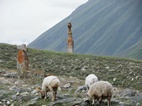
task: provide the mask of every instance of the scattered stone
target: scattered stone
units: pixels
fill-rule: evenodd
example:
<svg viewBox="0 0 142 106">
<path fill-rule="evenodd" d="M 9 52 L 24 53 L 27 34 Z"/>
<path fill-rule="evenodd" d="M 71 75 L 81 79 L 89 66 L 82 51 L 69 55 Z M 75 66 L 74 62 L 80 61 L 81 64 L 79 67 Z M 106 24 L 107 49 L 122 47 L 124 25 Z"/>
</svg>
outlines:
<svg viewBox="0 0 142 106">
<path fill-rule="evenodd" d="M 8 94 L 9 92 L 10 91 L 4 90 L 0 90 L 0 94 Z"/>
<path fill-rule="evenodd" d="M 10 105 L 10 101 L 6 101 L 8 102 L 5 104 Z"/>
<path fill-rule="evenodd" d="M 81 71 L 85 72 L 87 68 L 87 66 L 85 66 L 81 68 Z"/>
<path fill-rule="evenodd" d="M 136 106 L 140 106 L 140 105 L 139 101 L 136 105 Z"/>
<path fill-rule="evenodd" d="M 86 91 L 86 86 L 79 86 L 76 91 L 76 93 L 80 91 Z"/>
<path fill-rule="evenodd" d="M 39 92 L 38 91 L 34 89 L 34 90 L 31 91 L 31 94 L 35 94 Z"/>
<path fill-rule="evenodd" d="M 3 106 L 3 104 L 0 100 L 0 106 Z"/>
<path fill-rule="evenodd" d="M 17 82 L 16 80 L 14 84 L 17 86 L 22 86 L 24 83 L 24 81 L 20 79 L 17 80 Z"/>
<path fill-rule="evenodd" d="M 0 58 L 0 63 L 5 61 L 1 59 Z"/>
<path fill-rule="evenodd" d="M 142 93 L 138 93 L 132 98 L 137 102 L 142 101 Z"/>
<path fill-rule="evenodd" d="M 136 91 L 134 90 L 128 89 L 124 89 L 121 94 L 124 96 L 135 96 L 136 95 Z"/>
<path fill-rule="evenodd" d="M 39 98 L 40 97 L 36 97 L 34 98 L 29 101 L 27 106 L 39 106 L 39 104 L 37 102 Z"/>
<path fill-rule="evenodd" d="M 22 96 L 28 96 L 30 94 L 27 92 L 23 92 L 19 94 Z"/>
<path fill-rule="evenodd" d="M 17 77 L 18 75 L 18 73 L 16 72 L 13 72 L 9 73 L 3 74 L 4 77 L 13 78 Z"/>
<path fill-rule="evenodd" d="M 20 91 L 20 87 L 19 89 L 18 87 L 14 85 L 15 86 L 13 86 L 9 89 L 12 90 L 17 93 L 21 92 Z"/>
<path fill-rule="evenodd" d="M 11 82 L 3 77 L 0 77 L 0 83 L 3 84 L 8 85 L 6 84 L 11 85 Z"/>
<path fill-rule="evenodd" d="M 76 100 L 75 98 L 65 98 L 67 99 L 58 100 L 54 102 L 52 102 L 48 105 L 51 106 L 52 106 L 63 103 L 68 103 L 72 102 Z"/>
<path fill-rule="evenodd" d="M 40 103 L 39 105 L 40 98 L 39 100 L 40 96 L 37 90 L 35 89 L 37 86 L 41 86 L 41 84 L 30 85 L 24 82 L 24 79 L 18 79 L 10 80 L 14 78 L 2 77 L 0 77 L 0 84 L 4 86 L 0 91 L 0 106 L 15 106 L 15 102 L 21 103 L 21 104 L 26 102 L 27 103 L 26 106 L 44 106 L 44 105 Z M 54 106 L 58 105 L 67 106 L 88 106 L 90 105 L 89 100 L 85 95 L 86 87 L 84 86 L 79 86 L 76 90 L 76 84 L 80 85 L 79 81 L 72 77 L 71 78 L 70 76 L 68 81 L 63 77 L 64 78 L 60 78 L 63 86 L 60 87 L 65 88 L 60 91 L 57 92 L 57 101 L 53 102 L 51 102 L 51 98 L 52 96 L 49 92 L 48 95 L 49 100 L 48 100 L 46 105 L 45 106 Z M 127 88 L 128 89 L 118 89 L 114 92 L 116 92 L 116 96 L 113 97 L 111 101 L 112 106 L 140 106 L 142 105 L 141 100 L 142 102 L 142 93 L 138 91 Z M 114 76 L 113 81 L 117 81 L 117 80 Z M 102 104 L 106 105 L 106 102 L 103 102 Z M 134 82 L 136 78 L 134 76 Z M 131 80 L 132 76 L 130 79 Z M 6 88 L 8 89 L 5 89 Z"/>
<path fill-rule="evenodd" d="M 119 106 L 131 106 L 133 105 L 129 104 L 123 102 L 119 102 Z"/>
<path fill-rule="evenodd" d="M 68 83 L 63 86 L 65 88 L 70 88 L 71 87 L 71 83 Z"/>
<path fill-rule="evenodd" d="M 113 78 L 114 83 L 116 80 L 116 78 Z"/>
<path fill-rule="evenodd" d="M 80 100 L 78 100 L 73 102 L 72 101 L 71 106 L 81 106 L 79 105 L 83 102 Z"/>
<path fill-rule="evenodd" d="M 111 67 L 107 66 L 104 68 L 108 69 Z"/>
</svg>

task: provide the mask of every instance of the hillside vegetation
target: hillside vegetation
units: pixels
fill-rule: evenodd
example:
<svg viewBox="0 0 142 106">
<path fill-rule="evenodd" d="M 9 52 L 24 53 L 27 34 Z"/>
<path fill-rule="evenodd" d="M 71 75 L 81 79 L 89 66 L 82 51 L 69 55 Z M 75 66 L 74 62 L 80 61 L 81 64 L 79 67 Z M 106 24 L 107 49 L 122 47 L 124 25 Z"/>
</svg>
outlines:
<svg viewBox="0 0 142 106">
<path fill-rule="evenodd" d="M 76 77 L 80 79 L 84 80 L 87 75 L 91 73 L 93 73 L 97 75 L 100 81 L 101 80 L 107 80 L 113 84 L 113 85 L 118 87 L 136 89 L 142 91 L 142 81 L 142 61 L 133 60 L 121 58 L 107 57 L 103 57 L 91 55 L 74 54 L 70 54 L 61 52 L 54 52 L 45 50 L 41 50 L 31 49 L 29 48 L 27 53 L 29 57 L 30 70 L 36 69 L 37 70 L 42 70 L 48 73 L 51 73 L 55 75 Z M 16 70 L 16 60 L 15 58 L 17 54 L 17 50 L 15 45 L 1 44 L 0 45 L 0 69 L 12 70 L 12 69 Z"/>
<path fill-rule="evenodd" d="M 142 1 L 140 0 L 87 0 L 89 1 L 80 6 L 67 17 L 63 20 L 50 29 L 46 31 L 31 43 L 30 42 L 29 47 L 33 48 L 49 50 L 53 50 L 63 52 L 67 51 L 66 50 L 67 30 L 67 22 L 70 21 L 72 22 L 72 28 L 73 36 L 75 44 L 75 53 L 82 53 L 89 54 L 102 55 L 117 56 L 133 58 L 138 59 L 142 59 L 141 53 L 141 49 L 138 48 L 142 46 L 141 42 L 142 40 L 142 16 L 141 12 L 142 8 Z M 135 48 L 132 47 L 135 46 Z"/>
</svg>

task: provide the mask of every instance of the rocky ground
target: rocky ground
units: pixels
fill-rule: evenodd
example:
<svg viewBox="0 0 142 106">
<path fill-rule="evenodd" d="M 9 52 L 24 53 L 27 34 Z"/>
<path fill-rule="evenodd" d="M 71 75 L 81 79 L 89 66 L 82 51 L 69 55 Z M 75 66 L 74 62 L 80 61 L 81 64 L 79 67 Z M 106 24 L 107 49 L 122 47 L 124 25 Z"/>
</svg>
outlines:
<svg viewBox="0 0 142 106">
<path fill-rule="evenodd" d="M 57 97 L 57 101 L 53 102 L 51 102 L 51 96 L 52 96 L 49 92 L 49 95 L 48 93 L 49 99 L 45 101 L 41 99 L 39 94 L 36 89 L 36 87 L 41 86 L 41 84 L 42 78 L 39 76 L 34 76 L 34 79 L 31 78 L 31 76 L 27 78 L 19 78 L 17 77 L 18 75 L 16 71 L 12 71 L 0 70 L 0 106 L 91 106 L 91 104 L 87 101 L 85 93 L 84 84 L 84 80 L 81 80 L 74 77 L 72 77 L 58 76 L 61 82 L 61 86 L 62 90 L 60 91 L 58 91 Z M 142 106 L 142 92 L 136 90 L 125 88 L 127 89 L 118 88 L 114 87 L 114 95 L 111 101 L 111 106 Z M 106 99 L 103 103 L 103 106 L 107 106 L 107 102 Z M 78 89 L 78 92 L 75 91 Z"/>
</svg>

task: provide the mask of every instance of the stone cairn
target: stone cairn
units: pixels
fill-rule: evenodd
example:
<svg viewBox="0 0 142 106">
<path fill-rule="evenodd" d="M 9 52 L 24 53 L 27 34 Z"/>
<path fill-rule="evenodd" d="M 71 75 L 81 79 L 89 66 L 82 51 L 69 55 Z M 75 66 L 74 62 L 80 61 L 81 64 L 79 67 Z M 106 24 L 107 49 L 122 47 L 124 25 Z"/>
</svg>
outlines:
<svg viewBox="0 0 142 106">
<path fill-rule="evenodd" d="M 23 73 L 28 71 L 29 69 L 29 63 L 27 53 L 26 54 L 27 48 L 25 44 L 21 44 L 23 45 L 17 45 L 18 52 L 17 57 L 17 69 L 20 74 L 24 74 Z"/>
<path fill-rule="evenodd" d="M 72 26 L 71 22 L 69 22 L 68 25 L 68 33 L 67 46 L 67 52 L 69 53 L 73 53 L 74 51 L 74 41 L 73 40 L 71 28 Z"/>
</svg>

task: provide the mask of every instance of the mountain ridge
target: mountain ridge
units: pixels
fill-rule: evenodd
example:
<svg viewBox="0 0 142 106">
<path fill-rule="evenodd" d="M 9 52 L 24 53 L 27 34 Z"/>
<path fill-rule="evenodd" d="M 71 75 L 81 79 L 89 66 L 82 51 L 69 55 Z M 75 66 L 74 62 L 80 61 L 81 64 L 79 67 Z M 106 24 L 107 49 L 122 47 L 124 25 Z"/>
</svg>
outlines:
<svg viewBox="0 0 142 106">
<path fill-rule="evenodd" d="M 132 46 L 140 42 L 141 42 L 142 38 L 140 35 L 142 32 L 142 13 L 141 15 L 142 6 L 141 8 L 142 2 L 139 0 L 136 1 L 132 0 L 126 0 L 128 1 L 120 0 L 100 0 L 92 1 L 94 0 L 90 0 L 76 9 L 70 14 L 70 15 L 60 22 L 42 34 L 36 39 L 28 45 L 29 47 L 38 49 L 42 49 L 59 51 L 64 52 L 66 51 L 67 29 L 67 21 L 71 21 L 73 26 L 72 28 L 73 36 L 75 44 L 75 53 L 79 53 L 92 54 L 101 55 L 118 56 L 122 56 L 119 54 L 121 54 Z"/>
</svg>

